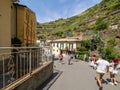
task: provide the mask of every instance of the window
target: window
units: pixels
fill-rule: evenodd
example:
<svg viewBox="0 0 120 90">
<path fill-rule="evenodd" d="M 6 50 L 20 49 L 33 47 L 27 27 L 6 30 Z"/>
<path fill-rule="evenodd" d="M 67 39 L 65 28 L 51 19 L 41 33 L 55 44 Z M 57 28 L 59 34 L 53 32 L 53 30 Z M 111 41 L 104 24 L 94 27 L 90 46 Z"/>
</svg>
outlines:
<svg viewBox="0 0 120 90">
<path fill-rule="evenodd" d="M 55 47 L 55 43 L 53 43 L 53 47 Z"/>
<path fill-rule="evenodd" d="M 61 49 L 64 49 L 64 43 L 61 43 Z"/>
<path fill-rule="evenodd" d="M 59 42 L 58 44 L 57 42 L 57 48 L 58 46 Z"/>
<path fill-rule="evenodd" d="M 72 43 L 70 44 L 69 45 L 71 51 L 73 48 L 73 43 Z"/>
</svg>

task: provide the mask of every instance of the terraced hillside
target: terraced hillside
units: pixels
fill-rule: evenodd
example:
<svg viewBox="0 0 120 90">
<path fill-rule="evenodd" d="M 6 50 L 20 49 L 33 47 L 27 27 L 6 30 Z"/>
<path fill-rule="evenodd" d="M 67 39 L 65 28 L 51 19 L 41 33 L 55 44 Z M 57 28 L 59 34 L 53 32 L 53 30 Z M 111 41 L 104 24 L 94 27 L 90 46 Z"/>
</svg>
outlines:
<svg viewBox="0 0 120 90">
<path fill-rule="evenodd" d="M 54 39 L 55 38 L 63 38 L 67 36 L 79 36 L 81 31 L 82 32 L 84 33 L 88 32 L 88 30 L 92 32 L 91 35 L 93 35 L 93 33 L 100 32 L 106 30 L 104 31 L 109 32 L 111 30 L 116 29 L 120 29 L 120 0 L 103 0 L 98 4 L 88 9 L 82 13 L 78 15 L 65 19 L 62 19 L 62 18 L 58 20 L 41 24 L 38 23 L 37 28 L 37 37 L 40 38 Z"/>
</svg>

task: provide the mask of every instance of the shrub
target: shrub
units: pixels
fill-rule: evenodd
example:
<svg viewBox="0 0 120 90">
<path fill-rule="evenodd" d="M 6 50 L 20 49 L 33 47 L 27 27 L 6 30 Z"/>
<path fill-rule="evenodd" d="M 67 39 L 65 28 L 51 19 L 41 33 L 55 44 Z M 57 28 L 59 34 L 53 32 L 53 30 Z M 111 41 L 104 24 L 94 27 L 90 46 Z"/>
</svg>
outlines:
<svg viewBox="0 0 120 90">
<path fill-rule="evenodd" d="M 114 37 L 110 37 L 108 41 L 107 42 L 108 45 L 111 46 L 115 46 L 117 43 L 115 38 Z"/>
<path fill-rule="evenodd" d="M 91 43 L 90 40 L 87 40 L 83 41 L 84 42 L 80 45 L 83 47 L 87 49 L 85 50 L 89 50 L 90 48 Z"/>
<path fill-rule="evenodd" d="M 116 58 L 116 52 L 115 52 L 113 47 L 110 46 L 106 48 L 101 51 L 102 54 L 105 55 L 106 55 L 106 59 L 110 62 L 115 56 Z"/>
<path fill-rule="evenodd" d="M 95 25 L 96 30 L 103 30 L 107 28 L 107 24 L 103 19 L 102 17 L 101 17 L 97 19 Z"/>
<path fill-rule="evenodd" d="M 76 49 L 78 50 L 77 51 L 83 52 L 88 50 L 84 47 L 80 47 Z"/>
<path fill-rule="evenodd" d="M 22 43 L 20 39 L 16 37 L 14 37 L 14 39 L 13 37 L 11 41 L 14 46 L 21 46 Z"/>
</svg>

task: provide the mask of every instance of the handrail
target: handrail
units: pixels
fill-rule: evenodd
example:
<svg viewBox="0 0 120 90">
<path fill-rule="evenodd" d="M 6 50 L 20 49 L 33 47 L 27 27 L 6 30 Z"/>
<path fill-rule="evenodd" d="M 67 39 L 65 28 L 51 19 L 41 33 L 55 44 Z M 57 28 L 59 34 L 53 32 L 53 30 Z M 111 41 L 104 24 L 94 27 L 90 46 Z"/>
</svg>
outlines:
<svg viewBox="0 0 120 90">
<path fill-rule="evenodd" d="M 10 84 L 19 79 L 27 74 L 31 73 L 34 70 L 40 67 L 43 63 L 43 62 L 51 60 L 50 55 L 51 57 L 51 53 L 49 51 L 49 55 L 45 55 L 46 50 L 45 52 L 44 48 L 40 47 L 0 47 L 0 67 L 1 65 L 0 72 L 0 89 L 4 88 L 5 87 Z M 48 48 L 49 50 L 47 51 L 51 50 L 49 46 Z"/>
</svg>

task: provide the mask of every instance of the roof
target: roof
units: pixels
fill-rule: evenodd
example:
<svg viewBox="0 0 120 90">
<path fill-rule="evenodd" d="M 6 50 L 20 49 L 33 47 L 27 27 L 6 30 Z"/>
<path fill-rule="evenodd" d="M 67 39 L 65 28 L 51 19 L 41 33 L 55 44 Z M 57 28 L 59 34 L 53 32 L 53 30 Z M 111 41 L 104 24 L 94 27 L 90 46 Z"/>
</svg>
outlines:
<svg viewBox="0 0 120 90">
<path fill-rule="evenodd" d="M 17 3 L 12 3 L 17 6 L 25 7 L 28 8 L 26 7 L 28 6 Z"/>
<path fill-rule="evenodd" d="M 83 40 L 79 38 L 62 38 L 64 39 L 60 39 L 52 40 L 52 42 L 81 42 Z"/>
<path fill-rule="evenodd" d="M 36 13 L 33 11 L 25 5 L 24 5 L 17 3 L 13 3 L 13 5 L 18 6 L 25 8 L 26 8 L 34 14 Z"/>
<path fill-rule="evenodd" d="M 19 3 L 19 0 L 12 0 L 13 2 L 17 2 L 18 1 Z"/>
</svg>

